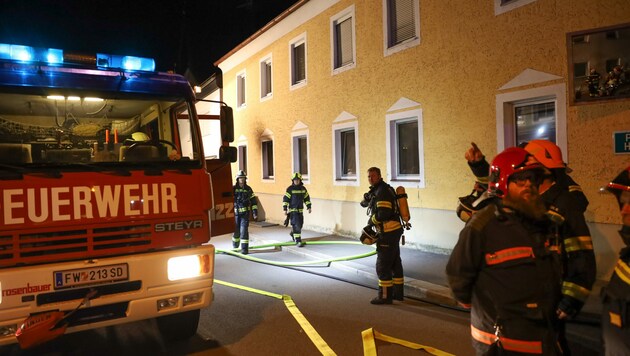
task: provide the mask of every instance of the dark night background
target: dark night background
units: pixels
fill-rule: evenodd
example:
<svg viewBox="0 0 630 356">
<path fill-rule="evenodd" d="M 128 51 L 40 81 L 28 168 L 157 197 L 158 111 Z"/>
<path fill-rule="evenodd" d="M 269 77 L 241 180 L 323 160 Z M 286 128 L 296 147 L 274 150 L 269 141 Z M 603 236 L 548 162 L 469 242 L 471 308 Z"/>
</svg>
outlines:
<svg viewBox="0 0 630 356">
<path fill-rule="evenodd" d="M 178 73 L 186 75 L 193 85 L 201 83 L 215 71 L 212 64 L 298 0 L 108 0 L 0 0 L 0 43 L 18 44 L 92 53 L 103 53 L 149 57 L 155 58 L 158 71 L 173 70 Z"/>
</svg>

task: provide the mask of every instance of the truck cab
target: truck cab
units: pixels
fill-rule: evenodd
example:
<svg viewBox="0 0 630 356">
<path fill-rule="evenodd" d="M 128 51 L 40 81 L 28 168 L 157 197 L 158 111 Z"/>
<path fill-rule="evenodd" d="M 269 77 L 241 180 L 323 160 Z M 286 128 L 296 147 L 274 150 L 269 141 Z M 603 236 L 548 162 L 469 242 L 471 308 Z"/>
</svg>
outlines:
<svg viewBox="0 0 630 356">
<path fill-rule="evenodd" d="M 15 335 L 27 318 L 44 313 L 62 312 L 64 326 L 71 332 L 156 317 L 161 331 L 169 338 L 187 337 L 195 334 L 200 310 L 211 303 L 214 268 L 214 247 L 208 242 L 212 234 L 212 219 L 217 197 L 229 198 L 231 191 L 230 152 L 228 140 L 219 140 L 221 156 L 207 162 L 195 105 L 195 94 L 185 78 L 176 74 L 155 72 L 154 60 L 147 58 L 101 54 L 89 55 L 0 43 L 0 248 L 0 345 L 17 342 Z M 230 129 L 231 115 L 220 115 L 221 130 Z M 215 168 L 214 174 L 207 170 L 210 161 Z M 89 295 L 84 306 L 71 313 Z"/>
</svg>

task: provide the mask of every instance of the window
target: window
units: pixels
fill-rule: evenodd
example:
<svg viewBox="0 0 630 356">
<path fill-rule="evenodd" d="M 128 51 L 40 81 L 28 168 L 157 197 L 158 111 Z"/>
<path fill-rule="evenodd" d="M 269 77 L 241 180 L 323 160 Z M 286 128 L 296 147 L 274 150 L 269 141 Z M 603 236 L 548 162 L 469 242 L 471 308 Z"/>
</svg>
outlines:
<svg viewBox="0 0 630 356">
<path fill-rule="evenodd" d="M 358 124 L 355 120 L 354 122 L 334 125 L 333 130 L 333 162 L 335 178 L 334 185 L 359 185 L 359 181 L 357 173 L 359 169 L 358 142 Z"/>
<path fill-rule="evenodd" d="M 515 129 L 516 145 L 535 139 L 543 139 L 556 143 L 556 135 L 555 100 L 544 100 L 524 103 L 515 102 L 513 108 L 516 121 Z"/>
<path fill-rule="evenodd" d="M 302 136 L 294 136 L 292 144 L 293 144 L 293 171 L 298 172 L 302 174 L 303 180 L 308 180 L 309 171 L 308 152 L 308 139 L 306 135 Z"/>
<path fill-rule="evenodd" d="M 262 162 L 263 180 L 274 180 L 274 161 L 273 144 L 273 140 L 263 140 L 261 149 L 262 155 Z"/>
<path fill-rule="evenodd" d="M 392 181 L 396 181 L 396 184 L 402 185 L 408 187 L 424 187 L 423 135 L 422 124 L 422 110 L 416 109 L 386 115 L 386 126 L 388 177 Z"/>
<path fill-rule="evenodd" d="M 529 4 L 534 2 L 538 0 L 494 0 L 495 16 L 515 9 L 528 4 Z"/>
<path fill-rule="evenodd" d="M 354 18 L 354 5 L 353 5 L 331 18 L 331 26 L 332 60 L 333 74 L 352 68 L 356 65 L 355 60 L 355 41 Z"/>
<path fill-rule="evenodd" d="M 306 38 L 305 33 L 292 41 L 291 42 L 289 48 L 290 52 L 291 66 L 291 73 L 290 84 L 292 89 L 296 88 L 305 84 L 306 84 Z"/>
<path fill-rule="evenodd" d="M 237 100 L 237 108 L 242 108 L 246 106 L 246 78 L 245 71 L 241 73 L 237 74 L 236 78 Z"/>
<path fill-rule="evenodd" d="M 239 145 L 238 148 L 238 162 L 239 170 L 241 170 L 245 172 L 248 172 L 247 167 L 247 146 L 245 145 Z"/>
<path fill-rule="evenodd" d="M 264 59 L 260 61 L 260 86 L 261 100 L 271 98 L 272 94 L 272 59 L 270 55 Z"/>
<path fill-rule="evenodd" d="M 399 51 L 420 44 L 419 27 L 419 0 L 383 0 L 384 11 L 383 12 L 385 16 L 383 26 L 384 26 L 385 56 L 395 53 Z"/>
<path fill-rule="evenodd" d="M 566 111 L 566 89 L 563 83 L 549 86 L 518 91 L 498 95 L 496 104 L 498 152 L 504 149 L 532 139 L 547 139 L 555 143 L 561 148 L 566 163 L 567 160 Z"/>
<path fill-rule="evenodd" d="M 588 75 L 588 71 L 587 73 L 589 67 L 588 62 L 581 62 L 577 63 L 574 63 L 574 68 L 573 72 L 575 78 L 580 78 L 585 77 Z"/>
</svg>

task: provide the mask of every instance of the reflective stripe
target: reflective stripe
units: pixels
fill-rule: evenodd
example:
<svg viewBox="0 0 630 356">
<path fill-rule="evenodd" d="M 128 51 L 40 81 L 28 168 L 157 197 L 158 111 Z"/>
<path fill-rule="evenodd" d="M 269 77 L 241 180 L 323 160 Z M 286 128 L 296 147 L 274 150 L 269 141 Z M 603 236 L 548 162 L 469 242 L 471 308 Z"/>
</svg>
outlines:
<svg viewBox="0 0 630 356">
<path fill-rule="evenodd" d="M 630 266 L 623 261 L 619 259 L 615 267 L 615 272 L 619 277 L 621 279 L 627 284 L 630 285 Z"/>
<path fill-rule="evenodd" d="M 233 237 L 232 240 L 233 242 L 237 242 L 237 244 L 240 240 L 240 238 Z"/>
<path fill-rule="evenodd" d="M 515 247 L 511 248 L 497 251 L 494 253 L 490 253 L 486 254 L 485 258 L 487 265 L 494 265 L 506 262 L 513 260 L 527 258 L 535 258 L 532 247 Z"/>
<path fill-rule="evenodd" d="M 400 277 L 402 278 L 393 278 L 393 284 L 396 285 L 404 284 L 404 277 Z"/>
<path fill-rule="evenodd" d="M 559 225 L 563 224 L 565 220 L 565 219 L 562 215 L 558 213 L 553 210 L 549 209 L 546 213 L 548 217 L 549 218 L 554 222 Z"/>
<path fill-rule="evenodd" d="M 372 214 L 371 220 L 374 225 L 376 225 L 380 224 L 380 221 L 377 220 L 376 215 L 375 213 L 373 216 Z"/>
<path fill-rule="evenodd" d="M 484 176 L 482 177 L 478 176 L 476 177 L 478 182 L 484 184 L 488 184 L 489 182 L 489 178 L 488 176 Z"/>
<path fill-rule="evenodd" d="M 377 201 L 376 206 L 378 208 L 385 208 L 392 209 L 392 203 L 388 201 Z"/>
<path fill-rule="evenodd" d="M 578 185 L 569 185 L 568 188 L 569 192 L 575 192 L 577 191 L 581 192 L 583 191 L 581 187 Z"/>
<path fill-rule="evenodd" d="M 471 334 L 472 338 L 482 343 L 489 345 L 499 342 L 501 347 L 505 350 L 525 353 L 534 354 L 542 354 L 542 341 L 527 341 L 507 338 L 502 336 L 498 336 L 492 333 L 485 332 L 476 328 L 471 324 Z"/>
<path fill-rule="evenodd" d="M 379 280 L 378 286 L 379 285 L 381 287 L 390 287 L 394 285 L 393 280 Z"/>
<path fill-rule="evenodd" d="M 399 221 L 395 221 L 391 220 L 383 223 L 383 232 L 389 232 L 394 231 L 401 228 L 402 227 Z"/>
<path fill-rule="evenodd" d="M 583 302 L 585 302 L 587 298 L 591 291 L 590 290 L 579 285 L 574 283 L 565 281 L 562 285 L 562 294 L 565 295 L 570 296 Z"/>
<path fill-rule="evenodd" d="M 579 236 L 570 238 L 564 240 L 565 248 L 566 252 L 573 252 L 583 250 L 593 250 L 593 245 L 592 241 L 591 236 Z"/>
<path fill-rule="evenodd" d="M 304 209 L 303 208 L 301 209 L 294 208 L 290 208 L 289 207 L 288 212 L 296 212 L 303 213 Z"/>
</svg>

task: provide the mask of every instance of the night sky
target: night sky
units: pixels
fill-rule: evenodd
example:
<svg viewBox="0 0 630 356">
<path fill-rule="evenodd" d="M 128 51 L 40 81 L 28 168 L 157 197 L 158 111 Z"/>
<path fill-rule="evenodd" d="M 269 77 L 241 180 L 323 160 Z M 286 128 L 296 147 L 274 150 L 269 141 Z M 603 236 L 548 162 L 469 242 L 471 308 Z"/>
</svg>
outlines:
<svg viewBox="0 0 630 356">
<path fill-rule="evenodd" d="M 296 0 L 110 0 L 0 0 L 0 43 L 5 43 L 64 49 L 68 51 L 144 56 L 155 58 L 158 71 L 171 70 L 186 75 L 193 84 L 201 83 L 213 73 L 213 63 L 275 17 L 298 1 Z"/>
</svg>

